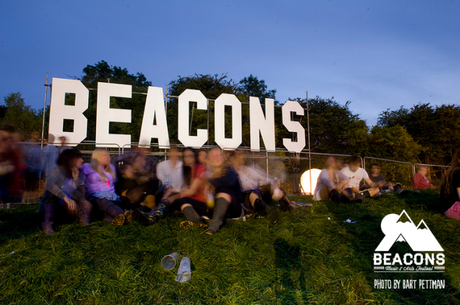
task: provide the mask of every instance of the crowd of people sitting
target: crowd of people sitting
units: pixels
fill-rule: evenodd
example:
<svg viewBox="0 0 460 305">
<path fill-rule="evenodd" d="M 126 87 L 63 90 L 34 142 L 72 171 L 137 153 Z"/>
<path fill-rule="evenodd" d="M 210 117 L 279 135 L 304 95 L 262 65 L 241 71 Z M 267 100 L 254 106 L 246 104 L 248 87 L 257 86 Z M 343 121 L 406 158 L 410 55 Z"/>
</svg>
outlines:
<svg viewBox="0 0 460 305">
<path fill-rule="evenodd" d="M 182 213 L 186 220 L 180 223 L 180 228 L 207 227 L 206 234 L 213 235 L 218 231 L 225 219 L 238 219 L 256 214 L 268 216 L 277 214 L 278 208 L 287 212 L 295 207 L 281 188 L 279 179 L 269 175 L 259 167 L 247 162 L 248 153 L 244 150 L 224 151 L 217 147 L 206 150 L 170 148 L 165 161 L 159 163 L 142 149 L 134 149 L 122 155 L 111 158 L 109 151 L 103 148 L 97 148 L 93 151 L 90 162 L 84 163 L 80 151 L 65 145 L 65 139 L 61 139 L 60 149 L 50 143 L 42 149 L 31 142 L 24 153 L 25 163 L 30 165 L 23 171 L 27 182 L 37 178 L 37 172 L 41 170 L 45 179 L 44 192 L 39 207 L 39 213 L 43 218 L 42 228 L 46 234 L 53 234 L 55 220 L 64 215 L 78 219 L 83 226 L 90 226 L 90 219 L 102 219 L 117 227 L 137 220 L 149 226 L 171 213 Z M 320 173 L 313 196 L 313 200 L 330 200 L 334 202 L 357 203 L 385 192 L 401 192 L 402 186 L 388 181 L 382 176 L 379 164 L 372 164 L 370 176 L 361 166 L 360 156 L 351 156 L 347 163 L 342 163 L 331 156 L 326 159 L 325 167 Z M 18 154 L 19 149 L 11 135 L 11 130 L 2 126 L 0 130 L 0 197 L 2 204 L 9 202 L 20 164 Z M 460 219 L 460 148 L 454 156 L 453 163 L 443 178 L 441 186 L 441 210 L 447 217 Z M 434 188 L 427 178 L 427 168 L 421 165 L 413 177 L 413 190 Z M 26 186 L 25 191 L 31 189 Z"/>
<path fill-rule="evenodd" d="M 325 167 L 319 175 L 313 197 L 314 200 L 331 200 L 335 202 L 355 203 L 360 202 L 364 199 L 374 197 L 384 192 L 393 192 L 400 193 L 408 190 L 402 188 L 401 184 L 388 181 L 380 174 L 380 166 L 376 163 L 372 164 L 370 176 L 360 165 L 361 163 L 359 156 L 351 156 L 346 164 L 338 161 L 332 156 L 326 158 Z M 440 202 L 438 208 L 446 217 L 460 219 L 460 149 L 458 149 L 453 156 L 452 164 L 443 176 L 441 181 L 440 190 Z M 426 166 L 420 165 L 413 177 L 413 190 L 418 192 L 425 189 L 436 189 L 427 176 L 428 170 Z"/>
<path fill-rule="evenodd" d="M 57 164 L 46 179 L 45 186 L 46 190 L 40 204 L 40 212 L 43 216 L 43 229 L 46 234 L 54 233 L 53 224 L 57 209 L 64 210 L 67 214 L 78 218 L 82 225 L 89 225 L 90 215 L 95 218 L 100 217 L 113 225 L 120 226 L 136 220 L 150 226 L 174 211 L 179 211 L 187 218 L 179 226 L 186 229 L 191 226 L 208 227 L 206 233 L 211 235 L 217 232 L 225 219 L 236 219 L 257 213 L 267 215 L 275 209 L 268 204 L 274 199 L 282 210 L 287 211 L 293 208 L 284 191 L 280 189 L 278 180 L 268 175 L 255 166 L 246 166 L 246 153 L 242 151 L 226 152 L 217 147 L 197 152 L 189 147 L 182 151 L 183 161 L 179 159 L 181 154 L 178 147 L 170 147 L 166 160 L 157 164 L 153 170 L 147 166 L 147 154 L 141 149 L 133 150 L 112 160 L 108 150 L 99 147 L 93 151 L 90 163 L 83 163 L 80 152 L 76 149 L 67 149 L 58 156 Z"/>
</svg>

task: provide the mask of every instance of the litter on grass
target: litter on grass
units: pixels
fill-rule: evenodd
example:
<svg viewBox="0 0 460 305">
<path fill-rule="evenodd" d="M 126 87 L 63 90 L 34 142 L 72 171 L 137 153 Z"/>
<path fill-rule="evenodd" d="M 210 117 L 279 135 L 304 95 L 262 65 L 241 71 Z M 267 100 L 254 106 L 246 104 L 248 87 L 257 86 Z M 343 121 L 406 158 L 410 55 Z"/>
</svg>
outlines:
<svg viewBox="0 0 460 305">
<path fill-rule="evenodd" d="M 353 221 L 349 219 L 346 219 L 344 222 L 353 224 L 357 222 L 355 221 Z"/>
<path fill-rule="evenodd" d="M 308 206 L 306 207 L 311 207 L 312 205 L 311 203 L 307 202 L 291 201 L 291 203 L 297 207 Z"/>
</svg>

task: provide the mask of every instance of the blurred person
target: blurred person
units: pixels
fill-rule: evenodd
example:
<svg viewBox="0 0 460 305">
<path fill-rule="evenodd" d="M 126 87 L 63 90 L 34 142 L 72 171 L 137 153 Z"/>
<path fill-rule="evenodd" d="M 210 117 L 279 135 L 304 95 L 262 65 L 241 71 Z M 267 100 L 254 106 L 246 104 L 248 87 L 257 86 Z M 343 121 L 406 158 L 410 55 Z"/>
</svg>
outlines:
<svg viewBox="0 0 460 305">
<path fill-rule="evenodd" d="M 0 128 L 0 199 L 2 207 L 5 205 L 7 209 L 10 207 L 11 199 L 11 190 L 14 189 L 15 183 L 18 179 L 18 176 L 20 164 L 19 157 L 17 149 L 17 145 L 15 145 L 14 132 L 14 128 L 10 125 L 1 125 Z"/>
<path fill-rule="evenodd" d="M 54 167 L 57 166 L 57 160 L 60 154 L 59 150 L 54 144 L 55 137 L 51 134 L 49 134 L 48 139 L 48 144 L 42 148 L 42 166 L 45 179 L 51 172 Z"/>
<path fill-rule="evenodd" d="M 206 169 L 204 165 L 197 162 L 197 157 L 195 151 L 190 148 L 185 148 L 183 151 L 183 165 L 184 185 L 180 194 L 179 206 L 182 213 L 187 219 L 180 224 L 181 229 L 193 226 L 203 227 L 208 225 L 201 218 L 202 215 L 207 215 L 208 211 L 206 191 L 205 192 L 206 184 Z"/>
<path fill-rule="evenodd" d="M 413 176 L 413 190 L 421 190 L 430 188 L 432 189 L 436 188 L 429 181 L 429 180 L 426 175 L 428 171 L 426 166 L 419 166 L 416 173 Z"/>
<path fill-rule="evenodd" d="M 198 150 L 198 153 L 197 162 L 205 166 L 207 165 L 208 159 L 208 153 L 206 149 L 202 148 Z"/>
<path fill-rule="evenodd" d="M 269 205 L 272 200 L 278 203 L 283 211 L 291 210 L 293 207 L 284 192 L 279 185 L 279 180 L 275 177 L 269 175 L 258 166 L 256 165 L 246 166 L 247 156 L 247 152 L 242 150 L 237 150 L 231 155 L 230 162 L 235 168 L 238 174 L 244 195 L 244 206 L 246 211 L 251 214 L 258 212 L 265 214 L 271 213 L 272 209 Z"/>
<path fill-rule="evenodd" d="M 69 149 L 73 148 L 71 147 L 66 143 L 68 143 L 67 138 L 66 136 L 61 136 L 59 137 L 60 143 L 59 151 L 61 154 L 64 150 Z"/>
<path fill-rule="evenodd" d="M 121 164 L 117 165 L 118 181 L 115 183 L 115 187 L 117 194 L 128 199 L 132 208 L 141 208 L 141 205 L 145 206 L 152 210 L 155 206 L 155 196 L 159 188 L 159 180 L 150 172 L 146 168 L 147 159 L 144 151 L 135 149 L 130 152 L 130 153 L 119 160 Z"/>
<path fill-rule="evenodd" d="M 314 193 L 313 200 L 326 200 L 330 199 L 335 202 L 349 202 L 354 199 L 350 193 L 349 178 L 343 173 L 339 169 L 339 164 L 333 156 L 329 156 L 325 162 L 325 168 L 323 169 L 318 177 L 317 184 Z"/>
<path fill-rule="evenodd" d="M 42 168 L 42 162 L 41 158 L 42 154 L 40 145 L 38 144 L 40 139 L 37 130 L 31 133 L 29 140 L 28 139 L 23 145 L 24 150 L 25 174 L 25 189 L 23 194 L 22 203 L 29 202 L 33 196 L 34 192 L 38 189 L 39 178 L 41 174 Z"/>
<path fill-rule="evenodd" d="M 105 220 L 113 225 L 122 226 L 125 222 L 130 223 L 133 219 L 133 215 L 131 211 L 125 211 L 120 207 L 121 201 L 120 197 L 115 192 L 115 183 L 117 179 L 115 166 L 111 164 L 111 161 L 109 151 L 102 148 L 96 148 L 93 152 L 91 162 L 83 164 L 82 171 L 85 177 L 86 196 L 95 208 L 104 213 L 104 220 Z"/>
<path fill-rule="evenodd" d="M 218 147 L 214 147 L 209 151 L 208 158 L 208 178 L 209 188 L 214 190 L 215 204 L 212 215 L 212 218 L 209 222 L 209 227 L 205 234 L 211 235 L 215 234 L 219 229 L 223 222 L 224 217 L 235 218 L 240 217 L 244 215 L 244 211 L 241 206 L 244 199 L 238 175 L 234 167 L 228 164 L 224 157 L 224 152 Z"/>
<path fill-rule="evenodd" d="M 167 155 L 169 159 L 161 162 L 157 165 L 157 178 L 164 184 L 175 192 L 179 193 L 182 188 L 183 184 L 183 164 L 181 160 L 179 160 L 180 156 L 179 148 L 175 147 L 170 147 Z"/>
<path fill-rule="evenodd" d="M 455 153 L 453 157 L 452 164 L 443 176 L 440 189 L 440 200 L 439 209 L 446 217 L 460 220 L 460 147 Z"/>
<path fill-rule="evenodd" d="M 49 174 L 45 183 L 45 192 L 40 203 L 39 213 L 44 215 L 44 221 L 42 225 L 44 233 L 48 235 L 54 233 L 53 224 L 56 217 L 56 211 L 60 209 L 64 210 L 70 216 L 79 218 L 79 222 L 86 227 L 90 224 L 89 216 L 93 206 L 85 199 L 85 192 L 84 177 L 80 171 L 83 163 L 80 152 L 76 149 L 69 149 L 62 152 L 58 157 L 57 164 Z"/>
</svg>

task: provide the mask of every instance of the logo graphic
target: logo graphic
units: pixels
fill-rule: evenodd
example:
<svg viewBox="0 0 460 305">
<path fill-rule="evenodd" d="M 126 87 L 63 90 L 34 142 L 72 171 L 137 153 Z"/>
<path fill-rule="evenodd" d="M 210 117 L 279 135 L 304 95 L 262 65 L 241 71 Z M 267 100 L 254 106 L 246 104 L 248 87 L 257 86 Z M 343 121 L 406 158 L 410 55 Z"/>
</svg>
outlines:
<svg viewBox="0 0 460 305">
<path fill-rule="evenodd" d="M 444 272 L 445 256 L 442 248 L 423 219 L 416 226 L 404 209 L 399 215 L 395 214 L 389 214 L 384 217 L 381 223 L 381 228 L 385 236 L 375 250 L 373 258 L 375 272 L 396 273 L 421 272 L 427 273 L 430 272 Z M 400 245 L 404 243 L 410 247 L 412 251 L 404 253 L 390 251 L 395 244 Z M 398 247 L 395 249 L 402 249 Z"/>
<path fill-rule="evenodd" d="M 421 222 L 416 226 L 404 209 L 400 215 L 394 214 L 389 214 L 384 217 L 381 223 L 381 228 L 385 236 L 378 246 L 375 251 L 382 252 L 389 251 L 395 242 L 406 242 L 414 252 L 435 252 L 444 251 L 433 234 L 422 218 Z"/>
</svg>

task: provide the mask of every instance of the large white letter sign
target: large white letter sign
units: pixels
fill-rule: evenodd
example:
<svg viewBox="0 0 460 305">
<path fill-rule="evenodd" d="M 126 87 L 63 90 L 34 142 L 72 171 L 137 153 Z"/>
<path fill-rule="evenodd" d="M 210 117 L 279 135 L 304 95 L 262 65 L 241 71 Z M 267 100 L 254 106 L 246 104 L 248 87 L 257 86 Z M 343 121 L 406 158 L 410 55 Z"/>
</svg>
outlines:
<svg viewBox="0 0 460 305">
<path fill-rule="evenodd" d="M 109 123 L 114 122 L 131 123 L 131 110 L 123 109 L 116 109 L 110 108 L 110 96 L 116 97 L 131 98 L 132 96 L 132 86 L 130 85 L 107 83 L 98 82 L 97 103 L 96 132 L 96 146 L 105 147 L 123 147 L 126 145 L 131 145 L 131 135 L 115 134 L 109 134 Z M 114 144 L 112 145 L 106 145 L 108 144 Z"/>
<path fill-rule="evenodd" d="M 291 113 L 293 112 L 297 115 L 304 116 L 304 110 L 301 105 L 297 102 L 293 101 L 287 101 L 282 107 L 282 116 L 283 124 L 287 129 L 288 131 L 297 133 L 297 141 L 295 142 L 290 139 L 283 138 L 283 145 L 291 152 L 295 152 L 300 153 L 305 146 L 305 130 L 299 122 L 295 121 L 291 121 Z"/>
<path fill-rule="evenodd" d="M 88 108 L 89 90 L 78 80 L 70 80 L 57 78 L 53 78 L 50 109 L 49 128 L 49 134 L 53 134 L 57 138 L 61 136 L 67 137 L 69 144 L 73 146 L 76 145 L 85 139 L 87 135 L 87 119 L 82 113 Z M 73 132 L 67 132 L 63 131 L 63 127 L 64 119 L 73 120 Z M 75 105 L 65 105 L 65 93 L 71 93 L 75 94 Z"/>
<path fill-rule="evenodd" d="M 223 149 L 236 149 L 241 144 L 242 140 L 242 110 L 241 103 L 234 94 L 230 94 L 222 93 L 215 101 L 215 140 L 218 145 Z M 231 106 L 232 110 L 232 134 L 231 138 L 225 138 L 225 106 Z"/>
<path fill-rule="evenodd" d="M 189 111 L 189 103 L 192 101 L 197 103 L 197 109 L 202 110 L 207 110 L 207 100 L 201 91 L 193 89 L 187 89 L 178 97 L 178 138 L 184 146 L 188 147 L 199 148 L 207 141 L 208 135 L 208 131 L 204 129 L 197 129 L 197 136 L 190 136 L 189 125 L 190 120 Z"/>
<path fill-rule="evenodd" d="M 158 138 L 158 143 L 160 148 L 169 148 L 170 143 L 169 139 L 165 107 L 163 97 L 163 89 L 160 87 L 155 87 L 149 86 L 144 111 L 143 119 L 140 134 L 139 147 L 150 147 L 151 138 Z M 156 125 L 153 125 L 154 119 L 156 116 Z"/>
<path fill-rule="evenodd" d="M 275 135 L 274 112 L 274 99 L 265 98 L 265 117 L 258 97 L 250 97 L 249 101 L 250 103 L 250 138 L 251 150 L 260 151 L 259 131 L 261 135 L 265 145 L 266 150 L 271 151 L 276 151 L 275 142 Z"/>
</svg>

